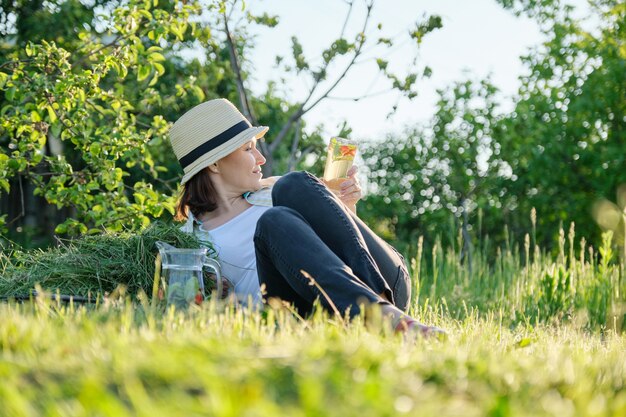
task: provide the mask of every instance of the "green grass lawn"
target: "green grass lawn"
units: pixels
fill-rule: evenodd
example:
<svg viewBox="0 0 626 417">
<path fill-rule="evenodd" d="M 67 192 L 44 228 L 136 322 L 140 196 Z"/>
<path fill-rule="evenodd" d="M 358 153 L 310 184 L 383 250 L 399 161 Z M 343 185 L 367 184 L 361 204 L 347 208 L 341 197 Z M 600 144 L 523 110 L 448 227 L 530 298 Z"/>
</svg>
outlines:
<svg viewBox="0 0 626 417">
<path fill-rule="evenodd" d="M 181 415 L 250 416 L 387 416 L 404 415 L 463 416 L 626 416 L 626 338 L 611 331 L 590 333 L 575 328 L 574 324 L 509 328 L 498 315 L 470 313 L 462 320 L 454 320 L 430 309 L 420 312 L 421 319 L 449 330 L 448 340 L 410 341 L 384 331 L 385 325 L 365 325 L 358 320 L 348 324 L 321 315 L 304 323 L 285 311 L 270 310 L 264 314 L 221 309 L 209 304 L 187 314 L 145 314 L 142 305 L 126 303 L 93 309 L 58 307 L 41 299 L 33 304 L 0 304 L 0 416 L 121 416 L 130 415 L 163 416 Z"/>
<path fill-rule="evenodd" d="M 21 253 L 14 257 L 0 254 L 0 295 L 18 294 L 38 280 L 48 291 L 69 280 L 67 291 L 126 282 L 133 298 L 98 297 L 99 305 L 90 308 L 57 304 L 44 295 L 24 304 L 0 302 L 0 416 L 298 416 L 385 416 L 408 415 L 431 416 L 626 416 L 626 282 L 624 261 L 617 258 L 609 235 L 597 251 L 571 239 L 568 246 L 562 232 L 556 254 L 551 255 L 531 246 L 527 237 L 520 253 L 515 247 L 501 249 L 489 263 L 485 246 L 476 248 L 470 269 L 452 246 L 444 251 L 438 244 L 426 255 L 420 246 L 416 257 L 410 261 L 414 288 L 411 313 L 426 323 L 447 329 L 448 340 L 407 340 L 386 330 L 390 327 L 372 315 L 366 324 L 359 318 L 349 323 L 320 313 L 305 321 L 282 309 L 257 312 L 208 303 L 182 314 L 141 296 L 151 291 L 154 256 L 150 250 L 156 237 L 149 233 L 138 237 L 102 237 L 46 252 Z M 113 264 L 98 260 L 111 258 L 111 253 L 120 254 Z"/>
</svg>

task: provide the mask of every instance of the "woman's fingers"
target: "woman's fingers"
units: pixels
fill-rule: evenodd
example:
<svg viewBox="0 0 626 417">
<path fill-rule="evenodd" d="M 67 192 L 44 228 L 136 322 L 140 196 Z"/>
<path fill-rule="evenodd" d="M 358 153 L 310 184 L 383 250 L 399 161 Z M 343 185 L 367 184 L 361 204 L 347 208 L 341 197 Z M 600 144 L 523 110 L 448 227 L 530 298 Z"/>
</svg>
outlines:
<svg viewBox="0 0 626 417">
<path fill-rule="evenodd" d="M 344 196 L 345 195 L 350 195 L 356 193 L 360 193 L 361 189 L 359 185 L 357 184 L 353 184 L 343 187 L 343 185 L 340 189 L 340 195 Z"/>
<path fill-rule="evenodd" d="M 358 172 L 358 167 L 354 164 L 347 172 L 348 179 L 344 181 L 340 184 L 340 191 L 341 195 L 352 195 L 356 193 L 360 194 L 361 190 L 360 184 L 356 175 Z"/>
<path fill-rule="evenodd" d="M 341 183 L 340 186 L 340 192 L 343 193 L 351 193 L 355 191 L 361 191 L 361 189 L 360 182 L 355 178 L 349 178 Z"/>
<path fill-rule="evenodd" d="M 340 198 L 344 203 L 345 203 L 349 202 L 354 203 L 360 199 L 361 197 L 361 192 L 359 191 L 355 191 L 350 193 L 342 194 Z"/>
<path fill-rule="evenodd" d="M 346 179 L 339 184 L 339 189 L 331 188 L 325 180 L 321 179 L 324 184 L 329 187 L 332 192 L 345 204 L 350 207 L 355 205 L 362 197 L 362 191 L 359 180 L 356 175 L 358 172 L 358 167 L 354 165 L 346 172 Z"/>
<path fill-rule="evenodd" d="M 359 181 L 355 177 L 344 181 L 340 185 L 340 199 L 345 203 L 349 203 L 353 204 L 357 202 L 362 196 L 362 192 Z"/>
<path fill-rule="evenodd" d="M 233 288 L 233 285 L 231 281 L 227 278 L 223 276 L 222 277 L 222 292 L 221 294 L 217 294 L 218 298 L 223 299 L 227 298 Z M 208 277 L 212 282 L 215 287 L 216 290 L 217 288 L 217 278 L 215 274 L 209 272 Z"/>
<path fill-rule="evenodd" d="M 224 277 L 223 280 L 223 284 L 222 293 L 220 298 L 224 299 L 227 298 L 232 288 L 232 284 L 231 283 L 228 279 Z"/>
</svg>

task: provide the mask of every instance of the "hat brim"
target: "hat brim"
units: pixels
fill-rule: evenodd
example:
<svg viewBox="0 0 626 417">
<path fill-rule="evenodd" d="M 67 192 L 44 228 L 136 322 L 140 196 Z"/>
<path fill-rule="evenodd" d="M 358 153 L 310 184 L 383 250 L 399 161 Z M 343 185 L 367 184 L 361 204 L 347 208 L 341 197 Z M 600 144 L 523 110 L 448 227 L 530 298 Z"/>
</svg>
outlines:
<svg viewBox="0 0 626 417">
<path fill-rule="evenodd" d="M 213 150 L 210 154 L 206 154 L 201 157 L 185 168 L 183 177 L 181 181 L 181 185 L 185 184 L 188 181 L 201 170 L 214 163 L 238 149 L 241 146 L 254 138 L 260 138 L 266 134 L 269 128 L 265 126 L 254 126 L 247 129 Z"/>
</svg>

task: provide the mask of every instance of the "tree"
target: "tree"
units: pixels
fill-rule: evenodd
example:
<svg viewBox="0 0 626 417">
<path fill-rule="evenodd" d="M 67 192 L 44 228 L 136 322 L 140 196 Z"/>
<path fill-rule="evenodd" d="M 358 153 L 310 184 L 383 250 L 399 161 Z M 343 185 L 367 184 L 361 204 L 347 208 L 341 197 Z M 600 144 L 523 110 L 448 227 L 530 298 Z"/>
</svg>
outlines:
<svg viewBox="0 0 626 417">
<path fill-rule="evenodd" d="M 564 222 L 575 221 L 578 233 L 600 243 L 600 231 L 591 218 L 592 206 L 600 199 L 613 199 L 619 186 L 626 183 L 626 88 L 626 49 L 623 44 L 626 37 L 626 8 L 621 0 L 603 0 L 590 2 L 591 15 L 598 19 L 599 26 L 592 30 L 584 30 L 584 24 L 571 16 L 572 9 L 558 1 L 501 1 L 505 6 L 535 18 L 540 23 L 547 41 L 523 59 L 528 67 L 528 74 L 523 77 L 516 108 L 503 122 L 502 150 L 517 177 L 509 191 L 519 196 L 519 205 L 514 220 L 519 227 L 524 227 L 529 212 L 535 206 L 538 214 L 538 239 L 549 242 Z"/>
<path fill-rule="evenodd" d="M 591 217 L 593 207 L 606 207 L 626 182 L 626 118 L 626 51 L 622 40 L 626 38 L 626 9 L 619 1 L 605 0 L 592 3 L 591 10 L 601 23 L 595 30 L 583 30 L 583 23 L 571 18 L 572 9 L 558 1 L 500 1 L 518 13 L 525 13 L 538 21 L 547 40 L 522 59 L 529 69 L 523 77 L 513 112 L 497 116 L 494 92 L 488 83 L 457 83 L 441 96 L 436 116 L 430 126 L 408 129 L 406 140 L 392 137 L 366 151 L 366 165 L 374 168 L 369 179 L 376 184 L 362 211 L 380 223 L 389 218 L 391 235 L 410 243 L 419 234 L 445 236 L 446 216 L 440 215 L 447 208 L 463 219 L 461 228 L 466 246 L 470 240 L 467 235 L 472 223 L 479 226 L 479 234 L 488 234 L 499 242 L 506 238 L 502 231 L 508 229 L 518 236 L 529 231 L 531 222 L 536 222 L 533 244 L 551 247 L 560 229 L 574 221 L 578 233 L 593 243 L 601 244 L 600 230 Z M 594 210 L 599 224 L 606 228 L 614 228 L 621 241 L 621 222 L 597 217 L 617 210 Z M 483 213 L 479 219 L 472 219 L 472 213 Z M 454 245 L 455 236 L 447 240 Z"/>
<path fill-rule="evenodd" d="M 165 141 L 168 125 L 163 116 L 152 113 L 152 107 L 163 104 L 155 85 L 164 73 L 165 49 L 173 49 L 184 41 L 186 34 L 196 37 L 206 36 L 206 32 L 189 22 L 190 16 L 199 14 L 201 10 L 197 3 L 170 4 L 154 7 L 152 2 L 131 0 L 99 18 L 99 25 L 106 29 L 100 33 L 93 32 L 91 27 L 75 26 L 72 39 L 60 38 L 68 50 L 43 35 L 38 43 L 26 42 L 23 38 L 31 32 L 19 32 L 21 19 L 17 18 L 16 44 L 3 44 L 5 60 L 0 67 L 0 97 L 2 120 L 0 127 L 0 189 L 7 193 L 11 192 L 11 185 L 21 187 L 23 179 L 34 185 L 34 194 L 59 207 L 71 207 L 75 210 L 71 217 L 56 227 L 55 233 L 75 233 L 96 232 L 104 227 L 111 230 L 136 229 L 147 226 L 151 217 L 159 217 L 166 211 L 173 212 L 173 197 L 155 191 L 153 183 L 158 182 L 166 168 L 155 165 L 149 145 Z M 197 91 L 192 79 L 175 85 L 181 91 Z M 128 183 L 132 168 L 151 181 L 139 180 Z M 47 16 L 44 4 L 38 15 Z M 5 213 L 0 219 L 0 226 L 7 220 Z M 93 17 L 92 12 L 85 12 L 87 17 Z M 136 97 L 141 88 L 141 100 Z"/>
<path fill-rule="evenodd" d="M 151 219 L 171 212 L 180 171 L 170 150 L 167 136 L 168 124 L 196 104 L 208 98 L 225 97 L 241 104 L 251 121 L 269 125 L 276 134 L 263 145 L 272 173 L 307 166 L 306 154 L 322 154 L 323 143 L 320 127 L 307 128 L 302 117 L 333 90 L 364 55 L 366 45 L 391 46 L 392 40 L 365 37 L 372 4 L 366 4 L 367 15 L 362 31 L 349 38 L 344 32 L 322 55 L 320 65 L 309 64 L 297 40 L 293 40 L 293 64 L 283 69 L 313 79 L 313 86 L 308 97 L 295 103 L 278 95 L 274 80 L 260 97 L 255 97 L 244 87 L 247 77 L 246 49 L 255 45 L 246 28 L 252 23 L 274 26 L 278 19 L 267 15 L 255 16 L 243 12 L 245 24 L 237 24 L 232 10 L 240 5 L 237 1 L 199 2 L 156 2 L 132 0 L 120 3 L 100 0 L 85 5 L 73 0 L 17 2 L 6 0 L 0 13 L 0 30 L 4 36 L 0 44 L 0 110 L 3 116 L 0 126 L 0 185 L 1 227 L 31 222 L 36 231 L 49 222 L 53 227 L 47 233 L 70 234 L 127 228 L 133 230 L 145 227 Z M 378 60 L 379 69 L 391 80 L 394 88 L 411 96 L 418 76 L 414 73 L 401 78 L 387 71 L 385 61 Z M 425 34 L 441 26 L 440 18 L 431 17 L 411 31 L 410 36 L 419 44 Z M 182 58 L 186 49 L 203 47 L 207 55 L 204 62 Z M 328 76 L 333 65 L 339 65 L 341 56 L 349 62 L 336 78 Z M 49 220 L 52 206 L 62 211 Z M 349 2 L 346 23 L 350 17 L 354 2 Z"/>
<path fill-rule="evenodd" d="M 390 72 L 386 59 L 373 55 L 373 51 L 377 49 L 389 50 L 399 39 L 389 39 L 371 34 L 371 14 L 375 1 L 350 0 L 346 2 L 346 16 L 338 38 L 327 47 L 317 59 L 306 55 L 297 37 L 292 37 L 291 61 L 287 61 L 281 56 L 276 57 L 277 67 L 287 74 L 291 73 L 302 79 L 307 79 L 310 86 L 306 96 L 298 99 L 289 98 L 294 104 L 286 113 L 286 118 L 278 130 L 269 132 L 267 143 L 261 143 L 261 150 L 267 159 L 265 170 L 269 175 L 283 173 L 285 166 L 292 169 L 311 152 L 320 150 L 321 140 L 307 143 L 303 127 L 303 117 L 323 101 L 328 99 L 335 90 L 356 66 L 369 62 L 375 62 L 379 71 L 390 82 L 389 91 L 395 90 L 409 98 L 416 97 L 416 83 L 419 77 L 429 77 L 431 72 L 429 67 L 418 68 L 415 57 L 412 67 L 404 77 Z M 225 41 L 229 49 L 229 56 L 232 70 L 235 76 L 238 100 L 243 112 L 249 120 L 256 124 L 255 106 L 250 98 L 251 94 L 245 85 L 244 69 L 246 64 L 242 59 L 245 55 L 247 44 L 236 42 L 243 38 L 247 38 L 245 29 L 232 22 L 243 19 L 237 15 L 239 0 L 223 1 L 218 27 L 222 27 Z M 415 45 L 419 46 L 427 34 L 443 26 L 439 16 L 430 16 L 415 24 L 415 28 L 406 32 Z M 354 10 L 361 5 L 365 9 L 360 30 L 354 34 L 348 34 L 347 26 L 354 18 Z M 248 14 L 246 22 L 252 21 L 272 27 L 278 24 L 278 17 L 265 14 L 261 16 L 252 16 Z M 355 101 L 367 98 L 367 92 L 363 96 L 350 98 Z M 281 113 L 285 113 L 282 108 L 276 110 Z M 378 24 L 377 31 L 382 28 Z"/>
<path fill-rule="evenodd" d="M 433 242 L 436 236 L 446 236 L 449 217 L 458 220 L 462 234 L 461 258 L 467 256 L 471 266 L 472 220 L 476 221 L 477 212 L 490 213 L 509 209 L 515 204 L 506 192 L 506 183 L 511 180 L 510 168 L 502 159 L 498 142 L 500 117 L 497 113 L 496 89 L 488 80 L 473 82 L 468 80 L 456 83 L 448 88 L 440 91 L 436 114 L 427 128 L 415 127 L 407 130 L 402 140 L 392 137 L 383 142 L 372 143 L 364 149 L 365 166 L 369 167 L 368 182 L 372 184 L 370 194 L 365 202 L 364 215 L 371 217 L 370 222 L 376 224 L 388 217 L 393 235 L 405 242 L 416 242 L 419 235 L 428 235 Z M 492 221 L 481 225 L 483 233 L 501 234 L 502 225 Z M 456 242 L 456 236 L 451 236 L 449 241 Z"/>
<path fill-rule="evenodd" d="M 477 83 L 469 81 L 457 82 L 446 91 L 439 91 L 440 98 L 433 122 L 431 139 L 425 145 L 427 163 L 421 177 L 430 179 L 427 193 L 434 209 L 441 207 L 451 211 L 461 222 L 462 241 L 461 258 L 468 256 L 468 264 L 471 269 L 471 257 L 470 216 L 480 209 L 484 212 L 490 212 L 494 209 L 508 211 L 514 204 L 507 192 L 505 184 L 511 178 L 510 167 L 502 159 L 498 139 L 500 126 L 496 98 L 497 89 L 486 79 Z M 481 231 L 494 234 L 500 225 Z"/>
</svg>

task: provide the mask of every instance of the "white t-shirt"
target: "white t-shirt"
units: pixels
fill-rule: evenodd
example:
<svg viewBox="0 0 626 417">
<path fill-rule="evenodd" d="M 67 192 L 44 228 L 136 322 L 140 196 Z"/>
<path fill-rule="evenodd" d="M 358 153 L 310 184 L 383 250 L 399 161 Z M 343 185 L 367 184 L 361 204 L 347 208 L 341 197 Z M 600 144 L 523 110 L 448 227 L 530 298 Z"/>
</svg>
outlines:
<svg viewBox="0 0 626 417">
<path fill-rule="evenodd" d="M 261 215 L 267 211 L 270 207 L 254 205 L 224 224 L 207 232 L 213 244 L 220 262 L 222 275 L 234 284 L 234 291 L 238 301 L 245 305 L 249 304 L 247 299 L 251 296 L 253 305 L 261 304 L 261 297 L 256 264 L 255 248 L 253 240 L 257 222 Z M 200 226 L 199 231 L 205 231 Z"/>
<path fill-rule="evenodd" d="M 238 301 L 247 306 L 248 297 L 252 297 L 253 305 L 262 303 L 256 265 L 256 259 L 253 240 L 257 222 L 261 215 L 272 206 L 272 187 L 268 186 L 251 193 L 247 193 L 243 196 L 252 206 L 226 223 L 210 231 L 204 230 L 189 211 L 187 222 L 180 228 L 183 232 L 195 234 L 201 242 L 207 240 L 216 251 L 220 262 L 222 275 L 234 284 L 234 291 Z"/>
</svg>

